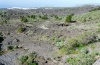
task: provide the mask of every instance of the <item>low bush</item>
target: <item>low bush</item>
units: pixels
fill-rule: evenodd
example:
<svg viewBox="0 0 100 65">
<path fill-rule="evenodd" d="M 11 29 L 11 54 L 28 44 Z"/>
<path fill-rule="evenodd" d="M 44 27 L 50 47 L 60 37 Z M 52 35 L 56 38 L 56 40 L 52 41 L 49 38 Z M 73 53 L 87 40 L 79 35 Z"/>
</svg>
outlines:
<svg viewBox="0 0 100 65">
<path fill-rule="evenodd" d="M 98 11 L 93 11 L 85 13 L 74 15 L 72 18 L 73 21 L 82 22 L 87 22 L 92 21 L 90 22 L 94 21 L 95 21 L 95 22 L 100 20 L 99 16 L 100 18 L 100 10 L 96 10 Z"/>
<path fill-rule="evenodd" d="M 33 19 L 36 19 L 36 16 L 34 15 L 29 16 Z"/>
<path fill-rule="evenodd" d="M 9 45 L 8 47 L 7 45 L 7 50 L 14 50 L 14 46 Z"/>
<path fill-rule="evenodd" d="M 4 23 L 5 22 L 0 22 L 0 25 L 3 25 Z"/>
<path fill-rule="evenodd" d="M 74 37 L 69 39 L 66 44 L 64 44 L 60 50 L 61 53 L 65 53 L 69 54 L 72 53 L 73 49 L 75 52 L 76 49 L 82 47 L 91 43 L 96 42 L 96 35 L 93 33 L 89 32 L 85 32 L 83 33 L 78 35 Z"/>
<path fill-rule="evenodd" d="M 17 29 L 17 32 L 21 33 L 25 31 L 27 29 L 21 26 L 20 25 Z"/>
<path fill-rule="evenodd" d="M 28 20 L 26 17 L 22 16 L 21 18 L 20 16 L 20 20 L 25 23 L 29 21 Z"/>
<path fill-rule="evenodd" d="M 96 8 L 91 9 L 89 12 L 100 10 L 100 7 L 96 7 Z"/>
<path fill-rule="evenodd" d="M 37 54 L 35 53 L 31 53 L 28 55 L 22 56 L 18 58 L 21 62 L 22 64 L 23 65 L 37 65 L 39 64 L 35 61 L 34 60 L 37 56 Z"/>
<path fill-rule="evenodd" d="M 0 32 L 0 42 L 1 44 L 3 40 L 4 40 L 2 32 Z"/>
<path fill-rule="evenodd" d="M 100 28 L 99 29 L 98 27 L 97 32 L 100 32 Z"/>
<path fill-rule="evenodd" d="M 65 23 L 69 23 L 72 22 L 72 18 L 73 14 L 68 15 L 66 16 Z"/>
<path fill-rule="evenodd" d="M 28 56 L 23 56 L 19 57 L 19 58 L 23 65 L 28 59 Z"/>
<path fill-rule="evenodd" d="M 83 54 L 81 53 L 75 56 L 71 56 L 67 58 L 66 62 L 67 62 L 71 65 L 93 65 L 93 63 L 97 60 L 96 56 L 100 56 L 100 54 L 95 52 L 91 52 L 93 53 L 85 53 Z"/>
<path fill-rule="evenodd" d="M 43 15 L 38 17 L 40 17 L 40 18 L 44 20 L 48 19 L 48 16 L 47 15 Z"/>
</svg>

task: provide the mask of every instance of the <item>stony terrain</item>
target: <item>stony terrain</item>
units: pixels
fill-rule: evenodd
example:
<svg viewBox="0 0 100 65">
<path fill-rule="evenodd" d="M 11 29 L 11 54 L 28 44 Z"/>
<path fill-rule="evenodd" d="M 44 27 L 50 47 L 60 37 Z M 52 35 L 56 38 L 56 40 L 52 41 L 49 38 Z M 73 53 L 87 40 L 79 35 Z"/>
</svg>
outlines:
<svg viewBox="0 0 100 65">
<path fill-rule="evenodd" d="M 78 17 L 79 15 L 84 17 L 83 18 L 85 19 L 85 15 L 82 13 L 84 13 L 89 17 L 88 13 L 85 12 L 87 12 L 93 8 L 92 6 L 85 7 L 85 6 L 81 8 L 75 7 L 77 8 L 71 8 L 71 10 L 69 13 L 70 8 L 58 9 L 55 8 L 53 11 L 51 10 L 37 9 L 39 10 L 13 10 L 1 9 L 1 13 L 3 12 L 3 14 L 1 14 L 0 20 L 6 23 L 0 23 L 0 33 L 2 33 L 0 36 L 0 65 L 28 65 L 24 63 L 22 63 L 19 59 L 19 57 L 23 56 L 28 55 L 33 52 L 34 53 L 36 53 L 36 57 L 31 61 L 35 63 L 36 61 L 36 64 L 28 64 L 31 65 L 74 65 L 76 64 L 73 64 L 75 60 L 77 62 L 77 60 L 70 59 L 67 57 L 77 57 L 77 56 L 82 54 L 87 56 L 90 58 L 88 58 L 84 56 L 82 56 L 82 58 L 84 57 L 85 61 L 84 60 L 83 65 L 92 65 L 94 63 L 95 64 L 93 65 L 98 65 L 99 60 L 98 60 L 96 59 L 100 58 L 99 52 L 100 48 L 99 49 L 100 43 L 100 30 L 98 29 L 100 24 L 98 20 L 100 19 L 98 17 L 90 18 L 92 19 L 84 22 L 80 22 L 84 20 L 80 18 L 79 20 Z M 74 13 L 76 15 L 74 16 L 73 16 L 72 20 L 76 22 L 66 23 L 64 23 L 65 17 L 65 16 L 70 13 L 70 14 Z M 65 53 L 68 51 L 65 46 L 69 46 L 70 47 L 70 44 L 75 42 L 77 42 L 77 41 L 81 43 L 84 45 L 79 44 L 81 45 L 77 46 L 78 43 L 76 44 L 76 48 L 69 49 L 69 51 L 70 53 Z M 29 15 L 33 13 L 31 12 L 35 12 L 36 14 L 37 19 L 33 18 L 31 20 Z M 52 18 L 51 14 L 55 15 L 62 18 L 61 20 L 56 20 Z M 21 18 L 22 16 L 29 17 L 27 22 L 20 20 L 20 16 Z M 46 19 L 45 18 L 40 19 L 43 14 L 48 14 L 48 18 L 50 17 L 50 19 Z M 39 19 L 38 18 L 40 14 L 41 12 L 42 14 Z M 85 62 L 86 60 L 89 64 L 85 64 Z M 27 63 L 30 59 L 30 56 L 27 61 L 26 61 Z M 62 52 L 62 49 L 66 49 L 66 52 L 63 50 Z M 91 59 L 96 58 L 93 60 L 87 60 L 93 58 Z M 72 44 L 71 46 L 73 46 L 74 48 L 75 45 Z M 76 65 L 80 65 L 78 62 Z M 69 12 L 65 14 L 64 14 L 65 12 Z M 85 51 L 82 49 L 86 49 Z M 80 58 L 79 56 L 79 60 L 81 60 Z M 95 61 L 97 60 L 96 64 Z M 91 62 L 94 62 L 92 64 L 91 63 Z M 75 39 L 75 40 L 72 39 L 76 38 Z M 60 14 L 58 13 L 61 12 Z M 89 56 L 87 55 L 90 54 Z M 98 10 L 97 12 L 99 12 Z M 69 44 L 67 43 L 71 43 Z M 5 12 L 7 13 L 4 13 Z M 97 20 L 94 20 L 95 19 Z M 67 60 L 68 59 L 70 60 Z"/>
</svg>

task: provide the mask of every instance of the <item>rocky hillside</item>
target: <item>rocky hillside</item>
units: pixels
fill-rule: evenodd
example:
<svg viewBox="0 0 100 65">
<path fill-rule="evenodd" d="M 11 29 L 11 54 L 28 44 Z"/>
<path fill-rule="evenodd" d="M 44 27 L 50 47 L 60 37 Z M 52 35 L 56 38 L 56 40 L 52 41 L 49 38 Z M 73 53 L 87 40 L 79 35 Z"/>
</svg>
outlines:
<svg viewBox="0 0 100 65">
<path fill-rule="evenodd" d="M 100 24 L 99 19 L 100 21 L 99 14 L 99 10 L 89 12 L 94 7 L 90 6 L 83 6 L 85 7 L 66 8 L 62 8 L 46 9 L 42 8 L 31 10 L 13 9 L 15 10 L 9 9 L 11 10 L 5 9 L 1 9 L 0 12 L 0 54 L 0 65 L 91 65 L 95 64 L 95 61 L 100 58 L 100 51 L 99 53 L 100 47 Z M 66 16 L 69 14 L 74 14 L 71 16 Z"/>
</svg>

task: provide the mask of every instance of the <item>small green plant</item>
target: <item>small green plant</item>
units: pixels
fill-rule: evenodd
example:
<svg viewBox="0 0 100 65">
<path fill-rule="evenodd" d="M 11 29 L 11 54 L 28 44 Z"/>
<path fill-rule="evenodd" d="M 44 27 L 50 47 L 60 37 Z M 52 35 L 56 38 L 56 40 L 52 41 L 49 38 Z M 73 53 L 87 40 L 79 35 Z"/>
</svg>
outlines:
<svg viewBox="0 0 100 65">
<path fill-rule="evenodd" d="M 2 32 L 0 32 L 0 42 L 1 44 L 4 39 Z"/>
<path fill-rule="evenodd" d="M 30 53 L 30 54 L 23 56 L 19 57 L 18 59 L 21 61 L 22 65 L 38 65 L 38 63 L 33 60 L 37 57 L 37 54 L 35 53 Z"/>
<path fill-rule="evenodd" d="M 2 36 L 2 32 L 0 30 L 0 36 Z"/>
<path fill-rule="evenodd" d="M 43 15 L 39 17 L 44 20 L 48 19 L 48 16 L 47 15 Z"/>
<path fill-rule="evenodd" d="M 37 65 L 37 63 L 30 63 L 32 62 L 28 63 L 28 65 Z"/>
<path fill-rule="evenodd" d="M 56 46 L 59 48 L 61 48 L 63 46 L 64 42 L 62 41 L 58 41 L 60 42 L 56 42 Z"/>
<path fill-rule="evenodd" d="M 8 47 L 7 45 L 7 50 L 14 50 L 14 46 L 9 45 Z"/>
<path fill-rule="evenodd" d="M 66 16 L 65 23 L 69 23 L 72 22 L 72 18 L 73 14 L 68 15 Z"/>
<path fill-rule="evenodd" d="M 34 15 L 29 16 L 33 19 L 36 19 L 36 16 Z"/>
<path fill-rule="evenodd" d="M 21 33 L 23 32 L 27 29 L 21 26 L 19 26 L 16 31 L 20 33 Z"/>
<path fill-rule="evenodd" d="M 23 65 L 28 59 L 28 56 L 23 56 L 19 57 L 19 58 Z"/>
<path fill-rule="evenodd" d="M 0 51 L 0 55 L 4 54 L 4 52 L 1 48 Z"/>
<path fill-rule="evenodd" d="M 98 28 L 97 31 L 100 32 L 100 28 Z"/>
<path fill-rule="evenodd" d="M 0 25 L 3 25 L 4 23 L 5 22 L 0 22 Z"/>
<path fill-rule="evenodd" d="M 29 21 L 28 20 L 26 17 L 22 16 L 21 18 L 20 16 L 21 21 L 25 23 Z"/>
</svg>

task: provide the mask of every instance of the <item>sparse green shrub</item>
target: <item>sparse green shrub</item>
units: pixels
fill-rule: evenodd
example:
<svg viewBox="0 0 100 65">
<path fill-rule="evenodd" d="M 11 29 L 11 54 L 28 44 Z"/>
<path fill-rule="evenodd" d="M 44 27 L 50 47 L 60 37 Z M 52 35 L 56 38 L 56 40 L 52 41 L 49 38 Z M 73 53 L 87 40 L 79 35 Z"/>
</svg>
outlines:
<svg viewBox="0 0 100 65">
<path fill-rule="evenodd" d="M 33 62 L 35 63 L 30 63 L 32 62 L 28 63 L 28 65 L 37 65 L 37 63 Z"/>
<path fill-rule="evenodd" d="M 28 56 L 23 56 L 19 57 L 19 58 L 23 65 L 28 59 Z"/>
<path fill-rule="evenodd" d="M 85 32 L 83 33 L 78 35 L 74 37 L 69 39 L 66 44 L 64 44 L 62 48 L 60 50 L 61 53 L 65 53 L 69 54 L 73 52 L 71 51 L 75 51 L 77 48 L 84 47 L 84 46 L 94 42 L 96 42 L 96 35 L 93 33 L 89 32 Z"/>
<path fill-rule="evenodd" d="M 88 54 L 89 52 L 90 51 L 86 48 L 82 48 L 80 51 L 80 54 Z"/>
<path fill-rule="evenodd" d="M 100 23 L 97 23 L 98 29 L 97 27 L 97 32 L 100 32 Z"/>
<path fill-rule="evenodd" d="M 2 32 L 0 32 L 0 43 L 3 43 L 1 42 L 4 40 Z M 0 45 L 0 54 L 1 56 L 4 52 L 1 47 L 3 45 L 1 44 Z"/>
<path fill-rule="evenodd" d="M 0 50 L 0 55 L 1 55 L 5 52 L 3 50 Z"/>
<path fill-rule="evenodd" d="M 58 19 L 60 18 L 56 15 L 54 16 L 57 21 Z"/>
<path fill-rule="evenodd" d="M 21 62 L 22 64 L 23 65 L 38 65 L 38 63 L 33 60 L 37 57 L 37 54 L 35 53 L 30 53 L 30 54 L 26 56 L 22 56 L 18 58 Z"/>
<path fill-rule="evenodd" d="M 4 37 L 0 37 L 0 42 L 1 44 L 4 39 L 2 38 Z"/>
<path fill-rule="evenodd" d="M 28 20 L 26 17 L 22 16 L 21 18 L 20 16 L 21 21 L 25 23 L 29 21 Z"/>
<path fill-rule="evenodd" d="M 36 19 L 36 16 L 34 15 L 29 16 L 34 19 Z"/>
<path fill-rule="evenodd" d="M 0 36 L 2 36 L 2 32 L 0 32 Z"/>
<path fill-rule="evenodd" d="M 81 54 L 81 53 L 75 56 L 71 56 L 67 58 L 66 62 L 67 62 L 71 65 L 93 65 L 93 63 L 98 59 L 95 57 L 99 55 L 100 57 L 100 54 L 98 54 L 93 52 L 91 53 L 87 53 Z"/>
<path fill-rule="evenodd" d="M 2 22 L 6 23 L 9 21 L 5 20 Z"/>
<path fill-rule="evenodd" d="M 17 32 L 21 33 L 25 31 L 27 29 L 21 26 L 20 25 L 17 29 Z"/>
<path fill-rule="evenodd" d="M 72 18 L 73 14 L 68 15 L 66 16 L 65 23 L 69 23 L 72 22 Z"/>
<path fill-rule="evenodd" d="M 62 41 L 58 41 L 60 42 L 56 42 L 56 46 L 59 48 L 61 48 L 63 46 L 64 42 Z"/>
<path fill-rule="evenodd" d="M 14 49 L 18 49 L 20 48 L 16 45 L 15 44 Z"/>
<path fill-rule="evenodd" d="M 0 25 L 3 25 L 4 23 L 5 22 L 0 22 Z"/>
<path fill-rule="evenodd" d="M 3 40 L 4 40 L 2 32 L 0 32 L 0 42 L 1 44 Z"/>
<path fill-rule="evenodd" d="M 7 48 L 7 50 L 14 50 L 14 46 L 8 45 Z"/>
<path fill-rule="evenodd" d="M 39 17 L 44 20 L 48 19 L 48 16 L 47 15 L 43 15 Z"/>
<path fill-rule="evenodd" d="M 100 32 L 100 28 L 98 28 L 97 31 Z"/>
<path fill-rule="evenodd" d="M 54 15 L 54 18 L 57 20 L 61 20 L 62 18 L 56 15 Z"/>
<path fill-rule="evenodd" d="M 96 7 L 96 8 L 91 9 L 89 12 L 100 10 L 100 7 Z"/>
</svg>

